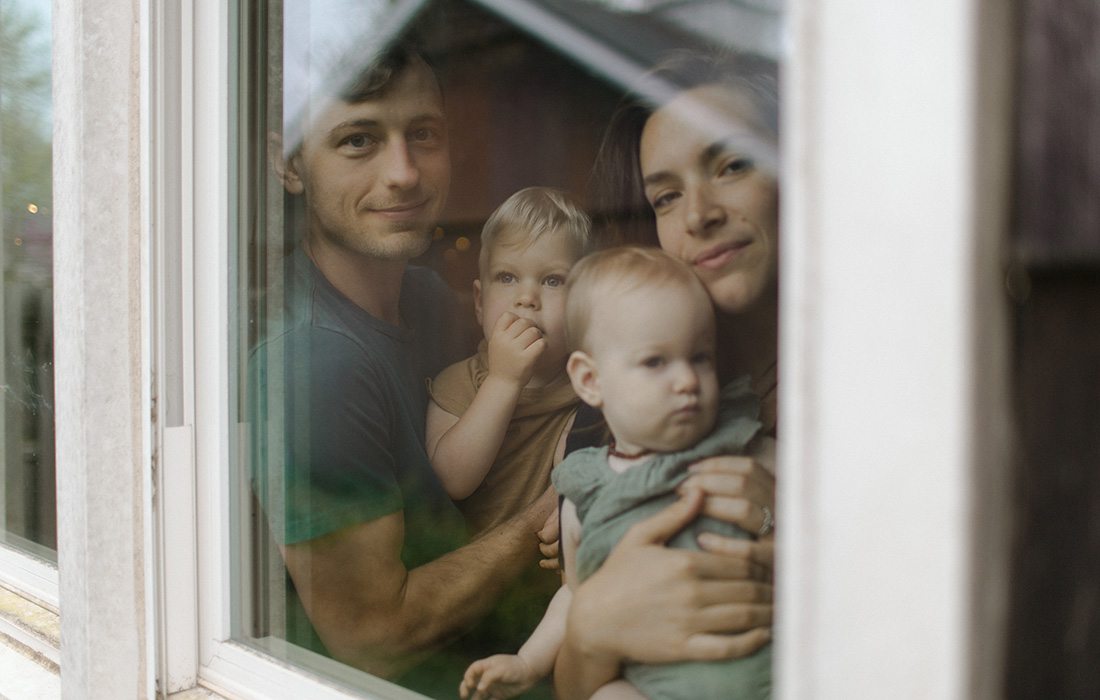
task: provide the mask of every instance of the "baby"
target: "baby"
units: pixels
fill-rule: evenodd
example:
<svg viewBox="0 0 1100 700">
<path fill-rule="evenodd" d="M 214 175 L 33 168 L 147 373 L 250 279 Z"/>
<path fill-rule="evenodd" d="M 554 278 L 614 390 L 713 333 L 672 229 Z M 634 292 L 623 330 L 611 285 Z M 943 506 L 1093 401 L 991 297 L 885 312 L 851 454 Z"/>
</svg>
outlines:
<svg viewBox="0 0 1100 700">
<path fill-rule="evenodd" d="M 497 655 L 475 662 L 468 670 L 459 691 L 463 698 L 514 697 L 550 672 L 563 637 L 571 589 L 596 571 L 628 528 L 676 500 L 676 487 L 688 476 L 687 466 L 709 456 L 748 453 L 766 455 L 774 446 L 769 438 L 759 436 L 758 404 L 746 378 L 729 384 L 720 394 L 715 367 L 715 321 L 709 296 L 689 267 L 656 249 L 625 247 L 599 252 L 580 261 L 570 279 L 566 316 L 567 334 L 572 351 L 566 367 L 574 388 L 583 401 L 602 410 L 612 436 L 611 446 L 575 451 L 554 470 L 553 483 L 565 500 L 561 515 L 566 584 L 557 593 L 537 629 L 516 655 Z M 613 698 L 757 699 L 770 697 L 771 650 L 769 645 L 750 657 L 724 661 L 625 666 L 623 679 L 607 685 L 596 694 L 602 700 Z M 702 516 L 668 543 L 672 547 L 699 549 L 695 538 L 703 531 L 739 538 L 753 537 L 736 526 Z"/>
<path fill-rule="evenodd" d="M 485 336 L 476 355 L 445 369 L 429 386 L 431 401 L 428 408 L 426 441 L 433 468 L 452 499 L 456 501 L 473 535 L 489 529 L 522 510 L 547 489 L 552 468 L 563 458 L 566 439 L 579 403 L 565 372 L 566 347 L 564 323 L 567 275 L 589 246 L 590 219 L 561 191 L 535 186 L 514 193 L 488 219 L 482 232 L 478 279 L 473 284 L 475 311 Z"/>
</svg>

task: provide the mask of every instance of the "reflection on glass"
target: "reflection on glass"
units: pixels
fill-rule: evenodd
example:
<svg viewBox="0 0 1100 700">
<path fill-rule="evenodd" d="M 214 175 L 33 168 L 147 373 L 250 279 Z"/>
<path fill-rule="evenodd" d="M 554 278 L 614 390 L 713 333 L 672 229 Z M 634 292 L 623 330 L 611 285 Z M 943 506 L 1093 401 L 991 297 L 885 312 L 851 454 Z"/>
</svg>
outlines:
<svg viewBox="0 0 1100 700">
<path fill-rule="evenodd" d="M 52 312 L 52 228 L 50 60 L 50 3 L 46 0 L 0 0 L 0 269 L 3 273 L 0 298 L 2 308 L 0 382 L 3 393 L 0 414 L 3 477 L 0 481 L 0 529 L 3 543 L 56 563 L 56 517 L 54 462 Z"/>
<path fill-rule="evenodd" d="M 237 424 L 234 637 L 362 688 L 384 689 L 390 681 L 433 697 L 452 697 L 469 662 L 494 653 L 514 653 L 534 629 L 561 580 L 538 566 L 533 533 L 545 519 L 545 475 L 523 487 L 506 519 L 482 533 L 462 495 L 456 508 L 434 474 L 426 446 L 427 381 L 453 362 L 475 355 L 484 298 L 475 294 L 483 227 L 492 211 L 520 188 L 543 185 L 564 191 L 599 220 L 587 190 L 597 150 L 615 107 L 628 90 L 661 98 L 663 86 L 643 76 L 669 50 L 735 43 L 735 32 L 758 26 L 739 46 L 772 55 L 778 43 L 778 6 L 765 0 L 740 3 L 566 0 L 547 2 L 423 0 L 241 2 L 235 160 L 237 242 L 233 252 L 236 390 L 232 407 Z M 412 43 L 417 49 L 390 62 L 394 48 Z M 524 697 L 551 697 L 546 680 Z M 512 531 L 527 533 L 520 545 L 510 544 Z"/>
</svg>

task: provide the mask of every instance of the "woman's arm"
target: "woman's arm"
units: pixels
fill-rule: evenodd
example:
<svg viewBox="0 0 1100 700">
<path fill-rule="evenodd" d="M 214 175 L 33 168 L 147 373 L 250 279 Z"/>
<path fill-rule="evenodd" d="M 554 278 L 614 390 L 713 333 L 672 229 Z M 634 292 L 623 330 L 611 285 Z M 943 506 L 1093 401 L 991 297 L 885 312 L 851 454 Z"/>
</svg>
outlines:
<svg viewBox="0 0 1100 700">
<path fill-rule="evenodd" d="M 665 548 L 664 543 L 699 515 L 704 507 L 704 493 L 690 488 L 679 501 L 630 529 L 598 571 L 575 590 L 567 621 L 566 636 L 555 666 L 556 689 L 562 699 L 587 698 L 599 687 L 617 677 L 625 660 L 648 663 L 740 657 L 753 653 L 771 639 L 773 547 L 770 543 L 743 540 L 718 544 L 721 554 Z M 756 467 L 737 466 L 733 471 L 746 479 L 719 480 L 717 492 L 706 499 L 744 499 L 746 486 L 752 483 L 753 497 L 767 496 L 767 481 L 755 473 Z M 730 465 L 707 466 L 705 483 L 716 481 L 712 473 L 726 475 Z"/>
</svg>

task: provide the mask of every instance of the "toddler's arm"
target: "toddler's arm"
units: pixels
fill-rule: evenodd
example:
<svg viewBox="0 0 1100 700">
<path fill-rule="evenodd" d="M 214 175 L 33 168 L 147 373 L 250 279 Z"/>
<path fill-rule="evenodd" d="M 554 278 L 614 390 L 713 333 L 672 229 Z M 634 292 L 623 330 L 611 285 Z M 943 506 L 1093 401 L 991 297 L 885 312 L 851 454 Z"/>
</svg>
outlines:
<svg viewBox="0 0 1100 700">
<path fill-rule="evenodd" d="M 500 654 L 476 661 L 467 669 L 459 689 L 460 697 L 466 700 L 481 700 L 485 698 L 511 698 L 519 695 L 532 687 L 541 679 L 549 675 L 565 634 L 565 621 L 571 597 L 569 588 L 563 585 L 552 599 L 544 616 L 531 636 L 516 655 Z"/>
<path fill-rule="evenodd" d="M 449 414 L 432 401 L 427 416 L 427 448 L 434 470 L 453 500 L 465 499 L 478 487 L 489 470 L 498 453 L 522 390 L 531 378 L 537 360 L 547 345 L 540 332 L 532 323 L 506 312 L 498 319 L 488 343 L 489 372 L 466 412 L 460 417 Z"/>
</svg>

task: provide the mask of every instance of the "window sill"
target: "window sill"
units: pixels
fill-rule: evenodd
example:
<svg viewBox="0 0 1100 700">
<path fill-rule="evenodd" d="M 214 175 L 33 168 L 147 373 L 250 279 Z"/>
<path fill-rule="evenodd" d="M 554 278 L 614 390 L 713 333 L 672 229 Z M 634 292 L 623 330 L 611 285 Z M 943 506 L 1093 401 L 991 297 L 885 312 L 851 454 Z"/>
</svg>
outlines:
<svg viewBox="0 0 1100 700">
<path fill-rule="evenodd" d="M 11 699 L 60 697 L 59 653 L 60 647 L 60 622 L 58 614 L 4 587 L 0 587 L 0 696 Z"/>
</svg>

